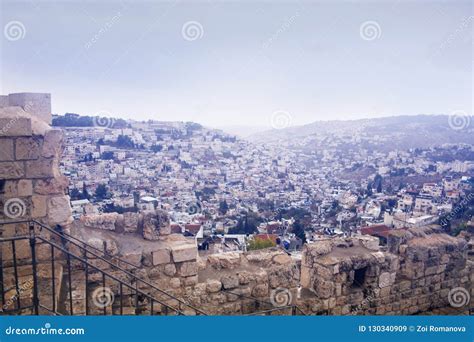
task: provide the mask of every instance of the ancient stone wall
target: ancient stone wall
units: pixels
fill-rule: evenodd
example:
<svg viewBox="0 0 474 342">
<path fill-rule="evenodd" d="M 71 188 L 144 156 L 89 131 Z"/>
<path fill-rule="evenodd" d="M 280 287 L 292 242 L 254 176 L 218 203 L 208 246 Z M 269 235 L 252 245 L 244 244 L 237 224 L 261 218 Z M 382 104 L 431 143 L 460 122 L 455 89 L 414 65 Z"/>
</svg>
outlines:
<svg viewBox="0 0 474 342">
<path fill-rule="evenodd" d="M 17 106 L 20 107 L 31 115 L 48 124 L 51 124 L 52 120 L 51 107 L 51 95 L 44 93 L 13 93 L 15 94 L 4 95 L 0 96 L 0 108 Z"/>
<path fill-rule="evenodd" d="M 466 241 L 437 233 L 415 237 L 410 231 L 399 231 L 390 236 L 390 252 L 366 250 L 355 238 L 346 243 L 336 240 L 306 245 L 302 265 L 302 284 L 313 292 L 315 296 L 310 296 L 299 302 L 307 311 L 317 314 L 355 314 L 402 315 L 428 313 L 442 308 L 455 309 L 449 298 L 454 296 L 452 291 L 459 288 L 472 293 L 472 265 L 467 265 L 466 250 Z M 468 313 L 469 303 L 465 302 L 459 309 L 459 313 Z"/>
<path fill-rule="evenodd" d="M 61 130 L 53 129 L 47 124 L 51 116 L 49 95 L 41 94 L 14 94 L 0 99 L 0 220 L 9 222 L 23 220 L 35 220 L 52 227 L 60 224 L 67 233 L 72 220 L 69 196 L 66 195 L 68 179 L 60 174 L 58 166 L 62 149 L 63 136 Z M 3 287 L 6 301 L 0 308 L 7 310 L 16 304 L 15 298 L 20 297 L 24 306 L 31 302 L 32 292 L 32 252 L 28 238 L 14 241 L 0 243 L 0 265 L 3 277 Z M 38 240 L 35 248 L 36 254 L 38 279 L 48 279 L 48 283 L 42 282 L 41 290 L 46 302 L 51 302 L 51 286 L 52 268 L 50 267 L 51 249 L 49 245 Z M 13 224 L 0 225 L 0 237 L 5 238 L 16 236 L 29 236 L 29 223 Z M 59 290 L 62 274 L 62 266 L 56 262 L 55 269 L 55 282 Z M 44 229 L 40 234 L 46 239 L 51 239 L 50 235 Z M 15 272 L 18 276 L 19 289 L 15 289 Z M 54 251 L 57 260 L 62 259 L 58 249 Z M 12 108 L 11 104 L 19 105 Z"/>
<path fill-rule="evenodd" d="M 89 229 L 85 235 L 83 228 L 80 237 L 87 236 L 99 245 L 112 246 L 115 254 L 139 266 L 141 277 L 211 314 L 244 314 L 296 305 L 307 314 L 328 315 L 394 314 L 449 313 L 467 313 L 470 304 L 466 303 L 460 308 L 453 307 L 449 301 L 450 293 L 453 289 L 460 288 L 472 292 L 472 265 L 467 262 L 467 244 L 465 240 L 453 237 L 434 231 L 426 233 L 419 229 L 411 231 L 395 231 L 390 235 L 388 249 L 378 246 L 378 239 L 370 236 L 358 236 L 346 239 L 330 239 L 306 245 L 303 251 L 301 260 L 278 248 L 274 248 L 244 253 L 232 252 L 199 257 L 194 240 L 177 234 L 169 234 L 167 229 L 162 229 L 162 220 L 155 220 L 156 213 L 142 214 L 126 214 L 127 219 L 118 214 L 94 215 L 83 219 Z M 156 233 L 157 238 L 145 240 L 143 234 L 143 217 L 149 217 L 149 229 Z M 124 221 L 138 223 L 137 228 L 121 228 Z M 101 239 L 95 240 L 90 228 L 94 231 L 102 230 Z M 291 314 L 288 310 L 274 311 L 275 314 Z M 105 222 L 107 217 L 111 218 L 116 223 Z M 450 312 L 442 309 L 457 309 Z"/>
<path fill-rule="evenodd" d="M 58 166 L 62 149 L 63 135 L 61 130 L 54 129 L 18 107 L 0 108 L 0 122 L 3 128 L 0 132 L 0 172 L 2 176 L 1 193 L 2 211 L 0 215 L 0 219 L 5 220 L 24 219 L 29 218 L 38 220 L 52 226 L 58 224 L 67 227 L 72 221 L 69 197 L 66 194 L 68 183 L 67 178 L 60 174 Z"/>
</svg>

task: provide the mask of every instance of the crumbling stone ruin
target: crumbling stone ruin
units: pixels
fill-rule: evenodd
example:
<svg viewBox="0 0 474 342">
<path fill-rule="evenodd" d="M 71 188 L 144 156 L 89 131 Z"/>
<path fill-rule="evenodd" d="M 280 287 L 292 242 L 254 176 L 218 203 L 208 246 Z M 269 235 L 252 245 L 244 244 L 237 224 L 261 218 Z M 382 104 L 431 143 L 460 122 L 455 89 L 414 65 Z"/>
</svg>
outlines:
<svg viewBox="0 0 474 342">
<path fill-rule="evenodd" d="M 38 298 L 39 314 L 153 314 L 160 315 L 177 314 L 194 315 L 198 314 L 225 315 L 259 314 L 354 315 L 468 314 L 473 307 L 473 261 L 468 258 L 470 236 L 457 238 L 446 235 L 436 227 L 394 230 L 388 235 L 387 246 L 380 246 L 377 238 L 369 236 L 328 239 L 305 245 L 301 254 L 290 254 L 278 247 L 244 253 L 232 252 L 199 256 L 195 240 L 171 232 L 169 219 L 166 212 L 160 210 L 120 214 L 114 213 L 87 215 L 73 221 L 67 191 L 68 180 L 59 173 L 58 166 L 63 141 L 61 131 L 48 127 L 42 111 L 49 105 L 22 107 L 17 93 L 16 107 L 1 97 L 0 122 L 3 128 L 0 132 L 1 215 L 0 219 L 1 311 L 6 314 L 34 314 L 35 292 Z M 45 226 L 30 224 L 34 219 Z M 42 108 L 37 116 L 34 108 Z M 42 101 L 49 97 L 37 95 Z M 11 223 L 14 219 L 26 222 Z M 60 226 L 59 234 L 53 229 Z M 14 311 L 17 306 L 25 309 Z M 36 98 L 30 94 L 24 98 Z"/>
</svg>

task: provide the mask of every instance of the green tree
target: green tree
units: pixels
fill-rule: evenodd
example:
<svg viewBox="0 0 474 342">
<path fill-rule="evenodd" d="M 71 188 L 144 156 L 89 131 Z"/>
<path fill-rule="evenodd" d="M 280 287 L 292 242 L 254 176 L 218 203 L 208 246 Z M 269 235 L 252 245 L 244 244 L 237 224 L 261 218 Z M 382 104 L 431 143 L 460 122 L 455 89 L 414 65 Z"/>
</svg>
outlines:
<svg viewBox="0 0 474 342">
<path fill-rule="evenodd" d="M 90 199 L 90 195 L 88 191 L 87 192 L 87 187 L 85 182 L 84 181 L 83 186 L 82 193 L 83 199 Z"/>
<path fill-rule="evenodd" d="M 374 179 L 374 186 L 376 189 L 377 193 L 381 193 L 382 191 L 382 183 L 383 179 L 381 175 L 377 174 Z"/>
<path fill-rule="evenodd" d="M 152 150 L 150 151 L 156 152 L 154 153 L 159 152 L 163 149 L 163 146 L 162 145 L 158 145 L 154 144 L 155 145 L 152 145 L 150 149 Z"/>
<path fill-rule="evenodd" d="M 294 221 L 293 228 L 292 230 L 295 235 L 302 240 L 303 243 L 306 243 L 306 237 L 304 228 L 299 219 L 298 219 Z"/>
<path fill-rule="evenodd" d="M 96 189 L 95 194 L 96 199 L 101 200 L 105 199 L 107 196 L 107 191 L 108 193 L 107 187 L 103 184 L 99 184 Z"/>
<path fill-rule="evenodd" d="M 369 196 L 369 197 L 373 195 L 372 187 L 372 183 L 370 181 L 367 186 L 367 196 Z"/>
<path fill-rule="evenodd" d="M 223 215 L 225 215 L 227 213 L 228 209 L 228 205 L 226 201 L 226 200 L 222 201 L 221 201 L 219 205 L 219 212 Z"/>
<path fill-rule="evenodd" d="M 119 135 L 116 142 L 116 146 L 122 148 L 134 148 L 135 146 L 135 145 L 130 137 L 125 135 Z"/>
</svg>

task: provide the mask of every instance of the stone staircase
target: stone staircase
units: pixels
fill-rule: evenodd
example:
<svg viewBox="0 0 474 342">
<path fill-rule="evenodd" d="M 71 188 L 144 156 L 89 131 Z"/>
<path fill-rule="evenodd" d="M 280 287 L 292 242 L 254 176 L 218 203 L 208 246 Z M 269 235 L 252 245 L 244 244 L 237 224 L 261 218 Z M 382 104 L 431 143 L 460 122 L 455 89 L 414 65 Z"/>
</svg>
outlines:
<svg viewBox="0 0 474 342">
<path fill-rule="evenodd" d="M 59 233 L 44 225 L 35 221 L 31 221 L 29 235 L 0 238 L 1 253 L 0 292 L 1 314 L 44 314 L 67 315 L 197 315 L 206 313 L 139 277 L 140 270 L 133 265 L 85 243 L 65 233 Z"/>
</svg>

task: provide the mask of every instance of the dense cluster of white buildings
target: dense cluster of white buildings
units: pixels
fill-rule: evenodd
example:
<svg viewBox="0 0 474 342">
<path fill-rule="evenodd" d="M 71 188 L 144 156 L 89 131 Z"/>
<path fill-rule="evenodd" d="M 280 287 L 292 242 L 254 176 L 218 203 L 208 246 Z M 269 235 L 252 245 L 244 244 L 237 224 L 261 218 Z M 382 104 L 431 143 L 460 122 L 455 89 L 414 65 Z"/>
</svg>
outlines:
<svg viewBox="0 0 474 342">
<path fill-rule="evenodd" d="M 440 147 L 436 150 L 376 151 L 364 147 L 367 136 L 330 135 L 310 138 L 315 149 L 308 149 L 308 141 L 295 141 L 290 144 L 255 144 L 193 123 L 171 122 L 129 122 L 126 128 L 117 129 L 105 127 L 65 128 L 67 140 L 62 166 L 64 173 L 69 176 L 75 214 L 101 211 L 107 204 L 123 210 L 144 210 L 158 207 L 168 211 L 177 230 L 186 231 L 185 225 L 199 225 L 189 230 L 193 234 L 226 233 L 236 225 L 243 212 L 254 212 L 259 218 L 259 233 L 273 234 L 275 230 L 267 227 L 284 226 L 284 218 L 279 213 L 290 208 L 300 208 L 307 214 L 303 219 L 308 240 L 315 238 L 320 234 L 340 234 L 344 231 L 355 232 L 362 226 L 382 224 L 392 227 L 416 226 L 437 222 L 440 215 L 451 212 L 452 208 L 471 188 L 470 177 L 473 173 L 473 164 L 462 160 L 446 161 L 434 160 L 433 155 L 443 149 L 460 148 L 451 146 Z M 99 198 L 93 195 L 100 184 L 107 187 L 107 196 Z M 287 227 L 277 231 L 280 235 L 290 233 L 291 227 Z M 374 136 L 373 140 L 378 144 L 384 137 Z M 473 146 L 460 146 L 471 151 Z M 84 190 L 90 195 L 84 199 Z"/>
</svg>

